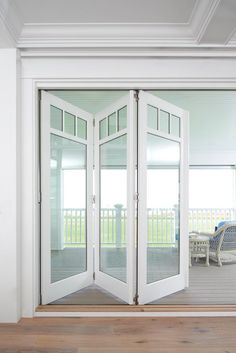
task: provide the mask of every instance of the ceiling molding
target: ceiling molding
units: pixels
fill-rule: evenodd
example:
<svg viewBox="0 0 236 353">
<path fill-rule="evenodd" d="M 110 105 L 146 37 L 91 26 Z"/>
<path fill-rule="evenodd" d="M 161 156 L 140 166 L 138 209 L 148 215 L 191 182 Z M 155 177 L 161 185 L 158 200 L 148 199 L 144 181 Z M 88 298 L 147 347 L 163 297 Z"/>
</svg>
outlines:
<svg viewBox="0 0 236 353">
<path fill-rule="evenodd" d="M 18 42 L 18 47 L 21 48 L 33 47 L 37 48 L 48 47 L 96 47 L 147 47 L 166 46 L 195 45 L 195 41 L 192 35 L 192 31 L 188 24 L 150 24 L 144 23 L 140 24 L 108 23 L 99 24 L 91 23 L 85 24 L 25 24 Z"/>
<path fill-rule="evenodd" d="M 199 57 L 204 58 L 236 58 L 236 48 L 232 47 L 222 49 L 221 47 L 217 48 L 215 46 L 213 51 L 211 48 L 197 47 L 192 47 L 188 48 L 184 47 L 174 48 L 146 48 L 108 48 L 110 49 L 102 48 L 96 48 L 92 49 L 88 48 L 50 48 L 52 49 L 46 48 L 43 49 L 39 48 L 21 49 L 21 57 L 25 58 L 44 57 L 57 57 L 61 58 L 66 57 L 162 57 L 171 58 L 169 57 L 188 58 L 195 58 Z"/>
<path fill-rule="evenodd" d="M 203 36 L 210 22 L 213 17 L 216 10 L 221 0 L 207 0 L 203 1 L 198 0 L 196 4 L 195 11 L 191 19 L 191 25 L 193 32 L 195 38 L 197 43 L 200 43 Z"/>
<path fill-rule="evenodd" d="M 210 48 L 217 51 L 212 56 L 235 56 L 234 52 L 218 53 L 217 48 L 225 48 L 225 43 L 206 43 L 204 39 L 212 20 L 215 20 L 216 12 L 220 10 L 225 3 L 221 0 L 197 0 L 194 6 L 190 17 L 188 23 L 80 23 L 27 23 L 23 25 L 17 8 L 14 0 L 2 0 L 0 3 L 0 41 L 4 29 L 6 39 L 12 46 L 16 46 L 22 50 L 29 49 L 40 49 L 49 50 L 53 55 L 57 55 L 55 49 L 71 48 L 70 53 L 72 56 L 89 55 L 90 51 L 97 49 L 97 55 L 100 56 L 110 53 L 114 55 L 116 48 L 124 49 L 120 55 L 125 55 L 124 51 L 130 52 L 132 50 L 134 55 L 145 55 L 158 56 L 173 55 L 167 52 L 159 50 L 163 48 L 182 49 L 182 54 L 175 52 L 177 56 L 185 54 L 189 56 L 193 55 L 200 56 L 200 52 L 185 52 L 184 48 Z M 233 49 L 236 47 L 236 37 L 231 29 L 231 33 L 229 33 L 227 46 Z M 203 51 L 202 55 L 211 56 L 211 52 Z M 74 53 L 75 47 L 81 51 Z M 37 52 L 31 52 L 32 57 Z M 42 50 L 40 55 L 45 55 Z M 156 52 L 152 51 L 156 48 Z"/>
<path fill-rule="evenodd" d="M 20 36 L 21 31 L 23 27 L 23 24 L 20 18 L 18 10 L 15 5 L 14 1 L 10 0 L 12 1 L 4 1 L 0 2 L 0 21 L 1 21 L 4 28 L 5 36 L 7 36 L 12 45 L 16 47 Z"/>
</svg>

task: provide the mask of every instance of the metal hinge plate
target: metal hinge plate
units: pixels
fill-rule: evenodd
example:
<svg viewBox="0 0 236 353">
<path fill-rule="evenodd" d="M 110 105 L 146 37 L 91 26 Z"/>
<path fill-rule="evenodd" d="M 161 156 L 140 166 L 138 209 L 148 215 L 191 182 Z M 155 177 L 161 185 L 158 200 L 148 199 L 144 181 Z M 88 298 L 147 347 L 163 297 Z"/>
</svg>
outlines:
<svg viewBox="0 0 236 353">
<path fill-rule="evenodd" d="M 136 293 L 133 299 L 134 304 L 137 305 L 139 304 L 138 299 L 139 297 L 137 293 Z"/>
<path fill-rule="evenodd" d="M 93 118 L 93 127 L 95 127 L 95 118 Z"/>
<path fill-rule="evenodd" d="M 139 202 L 139 194 L 137 191 L 134 195 L 134 200 L 135 202 Z"/>
<path fill-rule="evenodd" d="M 139 93 L 137 92 L 134 93 L 134 98 L 136 101 L 137 103 L 139 99 Z"/>
<path fill-rule="evenodd" d="M 93 280 L 95 280 L 95 272 L 93 272 Z"/>
<path fill-rule="evenodd" d="M 38 193 L 38 204 L 41 204 L 42 200 L 42 195 L 41 191 L 39 192 Z"/>
<path fill-rule="evenodd" d="M 96 202 L 96 196 L 94 194 L 92 197 L 92 203 L 95 204 Z"/>
</svg>

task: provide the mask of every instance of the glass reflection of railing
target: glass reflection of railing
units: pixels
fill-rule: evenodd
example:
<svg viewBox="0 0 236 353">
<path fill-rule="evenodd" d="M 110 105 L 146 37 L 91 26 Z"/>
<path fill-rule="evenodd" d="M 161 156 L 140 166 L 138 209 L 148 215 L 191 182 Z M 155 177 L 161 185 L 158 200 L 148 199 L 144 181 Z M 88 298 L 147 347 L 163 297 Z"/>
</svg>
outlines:
<svg viewBox="0 0 236 353">
<path fill-rule="evenodd" d="M 148 246 L 174 246 L 178 235 L 177 223 L 176 222 L 178 211 L 176 208 L 147 208 L 148 228 Z M 121 247 L 126 245 L 127 231 L 127 210 L 120 205 L 115 205 L 115 208 L 107 208 L 101 209 L 100 225 L 101 235 L 101 242 L 102 246 L 110 246 Z M 215 227 L 220 221 L 235 220 L 235 209 L 231 208 L 223 209 L 198 208 L 194 209 L 189 209 L 189 231 L 195 230 L 207 232 L 213 232 Z M 64 222 L 64 242 L 65 246 L 84 246 L 86 243 L 86 209 L 67 208 L 62 210 Z"/>
</svg>

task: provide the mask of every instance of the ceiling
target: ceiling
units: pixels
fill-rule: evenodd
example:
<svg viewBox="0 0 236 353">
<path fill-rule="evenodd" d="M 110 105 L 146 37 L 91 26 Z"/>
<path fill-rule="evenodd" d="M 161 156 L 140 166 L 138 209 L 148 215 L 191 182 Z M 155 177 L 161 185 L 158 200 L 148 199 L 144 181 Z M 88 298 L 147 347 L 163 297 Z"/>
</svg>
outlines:
<svg viewBox="0 0 236 353">
<path fill-rule="evenodd" d="M 110 22 L 122 23 L 126 22 L 131 23 L 187 23 L 198 0 L 144 0 L 119 0 L 57 0 L 15 0 L 18 9 L 23 22 L 28 23 L 112 23 Z"/>
<path fill-rule="evenodd" d="M 0 0 L 0 47 L 15 46 L 23 49 L 30 48 L 55 48 L 68 47 L 78 48 L 85 47 L 98 47 L 102 48 L 111 47 L 187 47 L 211 46 L 236 47 L 236 0 L 230 0 L 113 0 L 8 0 Z"/>
</svg>

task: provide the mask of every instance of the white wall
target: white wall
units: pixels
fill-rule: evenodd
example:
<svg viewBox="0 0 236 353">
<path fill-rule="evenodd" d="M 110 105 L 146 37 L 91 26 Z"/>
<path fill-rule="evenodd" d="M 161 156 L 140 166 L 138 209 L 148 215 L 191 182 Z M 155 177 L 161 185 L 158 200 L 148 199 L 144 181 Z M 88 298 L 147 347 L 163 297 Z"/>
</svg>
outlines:
<svg viewBox="0 0 236 353">
<path fill-rule="evenodd" d="M 20 280 L 21 276 L 20 265 L 20 188 L 20 133 L 19 98 L 19 92 L 18 88 L 19 80 L 19 65 L 17 57 L 18 54 L 16 49 L 0 49 L 0 240 L 0 322 L 17 322 L 21 315 L 20 310 Z"/>
<path fill-rule="evenodd" d="M 224 89 L 228 88 L 236 89 L 236 58 L 218 58 L 206 59 L 200 58 L 156 58 L 130 57 L 126 58 L 106 57 L 79 57 L 53 56 L 39 57 L 37 53 L 22 53 L 23 57 L 22 62 L 22 202 L 22 317 L 31 317 L 35 315 L 35 308 L 38 304 L 39 284 L 39 208 L 37 204 L 37 175 L 38 171 L 37 150 L 37 129 L 38 121 L 36 88 L 89 89 L 127 89 L 133 88 L 150 89 L 176 89 L 180 88 L 195 89 Z"/>
</svg>

